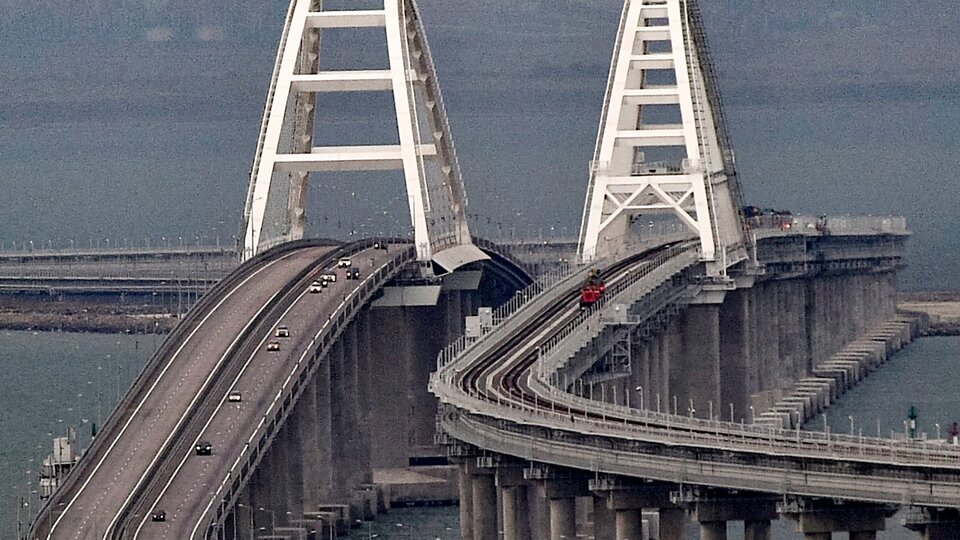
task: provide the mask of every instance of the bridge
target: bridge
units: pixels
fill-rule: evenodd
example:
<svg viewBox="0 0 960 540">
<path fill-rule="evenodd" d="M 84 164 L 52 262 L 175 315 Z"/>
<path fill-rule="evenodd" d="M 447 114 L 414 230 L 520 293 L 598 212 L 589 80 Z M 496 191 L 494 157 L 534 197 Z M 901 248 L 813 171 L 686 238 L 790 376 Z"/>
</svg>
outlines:
<svg viewBox="0 0 960 540">
<path fill-rule="evenodd" d="M 813 540 L 846 530 L 856 540 L 873 538 L 896 507 L 911 507 L 910 525 L 930 538 L 954 538 L 960 529 L 959 450 L 937 442 L 812 433 L 754 421 L 806 380 L 829 390 L 846 382 L 844 367 L 823 371 L 833 354 L 896 317 L 893 295 L 908 233 L 903 219 L 746 215 L 698 8 L 693 0 L 627 0 L 616 44 L 576 254 L 534 279 L 508 248 L 474 238 L 466 218 L 467 198 L 425 33 L 415 1 L 385 0 L 383 10 L 324 11 L 312 0 L 293 0 L 287 14 L 252 170 L 244 218 L 243 263 L 204 294 L 148 363 L 110 419 L 37 516 L 28 538 L 288 538 L 332 534 L 384 507 L 384 493 L 372 481 L 374 469 L 448 460 L 458 464 L 462 539 L 649 538 L 643 522 L 656 523 L 659 539 L 678 539 L 688 516 L 699 523 L 702 539 L 725 539 L 727 522 L 742 520 L 750 539 L 769 538 L 770 520 L 785 515 Z M 311 175 L 356 171 L 402 170 L 413 235 L 345 243 L 305 239 L 306 192 Z M 328 92 L 390 92 L 399 144 L 314 146 L 316 103 Z M 349 28 L 379 28 L 388 48 L 388 70 L 325 71 L 319 61 L 322 31 Z M 606 289 L 599 301 L 580 306 L 580 290 L 592 270 L 599 270 Z"/>
</svg>

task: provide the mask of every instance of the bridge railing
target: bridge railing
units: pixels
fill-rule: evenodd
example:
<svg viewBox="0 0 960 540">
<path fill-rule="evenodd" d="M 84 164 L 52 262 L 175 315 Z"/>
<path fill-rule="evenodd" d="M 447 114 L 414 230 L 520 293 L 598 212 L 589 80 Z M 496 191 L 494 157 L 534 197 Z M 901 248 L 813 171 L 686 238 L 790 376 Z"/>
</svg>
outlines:
<svg viewBox="0 0 960 540">
<path fill-rule="evenodd" d="M 755 441 L 753 452 L 761 458 L 748 463 L 731 461 L 731 457 L 721 452 L 695 452 L 694 448 L 704 448 L 705 437 L 690 438 L 688 433 L 676 430 L 661 440 L 666 450 L 651 448 L 649 444 L 610 433 L 617 427 L 610 420 L 566 419 L 566 427 L 545 428 L 533 426 L 551 413 L 529 418 L 529 423 L 508 421 L 486 416 L 468 414 L 446 405 L 439 413 L 440 426 L 456 438 L 494 450 L 541 461 L 555 462 L 588 470 L 623 473 L 635 472 L 645 465 L 644 476 L 664 480 L 695 481 L 697 476 L 724 477 L 727 482 L 736 476 L 736 484 L 725 484 L 737 488 L 780 493 L 801 493 L 817 496 L 839 497 L 879 502 L 918 503 L 954 506 L 960 505 L 960 494 L 956 488 L 960 473 L 940 470 L 936 477 L 930 477 L 919 467 L 911 467 L 911 456 L 901 453 L 901 448 L 884 446 L 872 449 L 863 444 L 863 453 L 847 454 L 812 451 L 801 469 L 781 460 L 793 456 L 779 451 L 778 441 L 767 439 Z M 875 467 L 851 473 L 837 462 L 856 460 L 882 462 L 891 452 L 897 459 L 896 467 Z M 942 465 L 955 469 L 956 462 L 945 461 Z M 744 474 L 744 466 L 749 466 L 750 474 Z M 876 457 L 863 458 L 869 452 Z"/>
<path fill-rule="evenodd" d="M 531 285 L 516 293 L 512 299 L 494 310 L 491 327 L 482 328 L 482 335 L 478 337 L 462 336 L 450 344 L 439 353 L 437 363 L 438 372 L 455 360 L 462 360 L 465 354 L 490 334 L 500 327 L 522 308 L 528 307 L 531 302 L 545 303 L 541 294 L 558 286 L 565 282 L 578 284 L 584 280 L 589 269 L 604 266 L 611 261 L 622 257 L 624 253 L 635 253 L 663 244 L 683 240 L 689 236 L 689 232 L 681 231 L 654 237 L 633 243 L 604 260 L 587 264 L 567 262 L 559 269 L 541 275 Z M 644 276 L 636 275 L 631 283 Z"/>
<path fill-rule="evenodd" d="M 355 314 L 383 284 L 397 274 L 402 267 L 416 259 L 416 250 L 410 247 L 372 271 L 347 294 L 308 344 L 305 350 L 314 352 L 310 354 L 304 353 L 291 367 L 287 376 L 246 441 L 245 445 L 221 482 L 217 486 L 210 500 L 212 505 L 216 501 L 221 502 L 215 511 L 214 521 L 222 520 L 227 514 L 230 502 L 243 487 L 243 477 L 250 474 L 279 428 L 283 420 L 293 407 L 309 378 L 308 374 L 315 370 L 320 356 L 329 350 Z"/>
<path fill-rule="evenodd" d="M 814 235 L 873 235 L 882 234 L 905 235 L 909 234 L 905 217 L 901 216 L 824 216 L 768 214 L 747 218 L 747 224 L 760 237 L 803 234 Z"/>
<path fill-rule="evenodd" d="M 657 256 L 639 269 L 628 274 L 625 278 L 606 284 L 606 290 L 600 302 L 590 309 L 584 310 L 572 321 L 540 347 L 537 372 L 537 378 L 547 386 L 549 379 L 558 382 L 552 376 L 572 355 L 581 343 L 587 342 L 602 326 L 604 314 L 609 314 L 615 304 L 626 306 L 638 300 L 658 286 L 699 260 L 699 248 L 687 244 L 673 247 Z"/>
</svg>

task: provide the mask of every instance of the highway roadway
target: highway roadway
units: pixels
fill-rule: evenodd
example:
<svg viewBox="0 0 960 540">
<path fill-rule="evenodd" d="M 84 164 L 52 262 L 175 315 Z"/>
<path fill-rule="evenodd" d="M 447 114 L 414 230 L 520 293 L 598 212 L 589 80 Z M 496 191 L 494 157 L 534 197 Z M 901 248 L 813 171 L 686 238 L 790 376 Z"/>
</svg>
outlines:
<svg viewBox="0 0 960 540">
<path fill-rule="evenodd" d="M 52 499 L 47 508 L 47 521 L 36 529 L 37 537 L 52 539 L 99 540 L 109 536 L 122 510 L 153 467 L 174 433 L 185 423 L 198 395 L 224 361 L 228 359 L 234 346 L 251 324 L 276 298 L 280 284 L 284 284 L 317 265 L 332 248 L 328 247 L 313 247 L 290 252 L 255 267 L 216 302 L 182 341 L 163 358 L 155 379 L 133 389 L 140 391 L 121 413 L 122 420 L 108 424 L 82 462 L 85 473 L 80 481 L 68 486 Z"/>
<path fill-rule="evenodd" d="M 389 267 L 409 247 L 393 245 L 389 250 L 367 249 L 350 256 L 351 268 L 360 270 L 360 280 L 346 280 L 347 269 L 338 267 L 335 260 L 327 260 L 320 273 L 335 273 L 338 279 L 317 293 L 309 292 L 309 278 L 305 279 L 294 292 L 295 298 L 277 317 L 272 317 L 249 339 L 253 345 L 231 360 L 237 365 L 236 373 L 210 397 L 212 406 L 190 419 L 199 427 L 179 446 L 180 452 L 172 456 L 151 488 L 135 506 L 138 517 L 130 522 L 124 538 L 153 539 L 169 538 L 186 539 L 202 539 L 224 494 L 219 490 L 238 468 L 251 447 L 256 445 L 263 426 L 277 410 L 279 401 L 284 399 L 284 390 L 308 367 L 308 359 L 317 349 L 323 335 L 332 331 L 332 321 L 337 319 L 352 295 L 372 276 Z M 200 441 L 211 441 L 214 451 L 212 456 L 195 456 L 194 445 Z M 150 517 L 157 509 L 166 512 L 166 522 L 153 522 Z M 229 391 L 241 391 L 242 402 L 228 402 Z M 280 325 L 289 328 L 289 337 L 276 337 Z M 269 343 L 279 343 L 280 351 L 266 349 Z"/>
</svg>

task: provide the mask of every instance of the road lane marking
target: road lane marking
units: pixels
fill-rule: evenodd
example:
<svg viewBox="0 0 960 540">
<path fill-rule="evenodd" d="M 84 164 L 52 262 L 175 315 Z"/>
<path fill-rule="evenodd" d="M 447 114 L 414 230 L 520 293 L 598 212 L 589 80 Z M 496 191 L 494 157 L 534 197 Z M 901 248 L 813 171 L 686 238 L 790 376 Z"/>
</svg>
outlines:
<svg viewBox="0 0 960 540">
<path fill-rule="evenodd" d="M 102 457 L 73 497 L 57 518 L 47 536 L 47 540 L 52 540 L 54 532 L 62 520 L 96 474 L 139 411 L 151 394 L 163 376 L 186 345 L 204 324 L 220 307 L 249 281 L 261 272 L 292 255 L 292 253 L 267 264 L 246 278 L 229 292 L 201 321 L 183 341 L 149 389 L 121 430 L 113 440 Z M 94 508 L 88 516 L 96 512 Z"/>
</svg>

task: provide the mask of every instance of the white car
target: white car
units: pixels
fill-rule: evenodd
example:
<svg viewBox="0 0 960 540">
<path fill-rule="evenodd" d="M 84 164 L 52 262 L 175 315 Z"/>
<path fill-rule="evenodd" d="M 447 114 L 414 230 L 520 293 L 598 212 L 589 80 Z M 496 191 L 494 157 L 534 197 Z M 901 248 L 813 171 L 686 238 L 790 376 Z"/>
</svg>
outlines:
<svg viewBox="0 0 960 540">
<path fill-rule="evenodd" d="M 235 391 L 235 390 L 229 392 L 227 399 L 228 402 L 241 402 L 242 400 L 242 395 L 240 391 Z"/>
<path fill-rule="evenodd" d="M 308 292 L 312 294 L 322 292 L 323 285 L 319 281 L 316 281 L 312 282 L 308 289 Z"/>
<path fill-rule="evenodd" d="M 337 260 L 336 266 L 339 268 L 347 268 L 351 266 L 352 266 L 352 261 L 348 258 L 341 258 Z"/>
<path fill-rule="evenodd" d="M 326 273 L 321 276 L 321 280 L 323 281 L 330 282 L 336 282 L 337 280 L 337 274 L 332 272 L 330 273 Z"/>
</svg>

